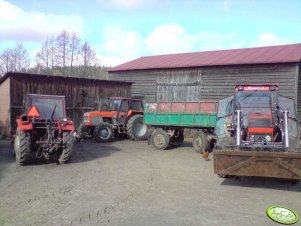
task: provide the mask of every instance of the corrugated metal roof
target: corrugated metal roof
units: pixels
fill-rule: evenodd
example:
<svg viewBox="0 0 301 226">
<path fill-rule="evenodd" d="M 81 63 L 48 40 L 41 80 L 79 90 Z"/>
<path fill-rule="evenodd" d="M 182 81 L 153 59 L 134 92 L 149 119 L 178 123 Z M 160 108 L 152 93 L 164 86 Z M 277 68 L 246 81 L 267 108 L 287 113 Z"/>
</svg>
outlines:
<svg viewBox="0 0 301 226">
<path fill-rule="evenodd" d="M 301 61 L 301 43 L 296 44 L 273 46 L 227 50 L 223 50 L 200 52 L 184 53 L 142 57 L 109 69 L 109 72 L 140 70 L 160 69 L 177 68 L 183 68 L 207 66 L 237 65 L 252 64 L 279 63 L 297 62 Z"/>
</svg>

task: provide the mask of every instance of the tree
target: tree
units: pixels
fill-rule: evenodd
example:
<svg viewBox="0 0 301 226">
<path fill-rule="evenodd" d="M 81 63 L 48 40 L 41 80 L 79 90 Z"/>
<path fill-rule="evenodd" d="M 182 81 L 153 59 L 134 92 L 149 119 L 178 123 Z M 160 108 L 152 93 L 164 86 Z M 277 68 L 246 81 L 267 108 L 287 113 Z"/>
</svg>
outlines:
<svg viewBox="0 0 301 226">
<path fill-rule="evenodd" d="M 82 64 L 84 68 L 83 75 L 86 76 L 87 74 L 87 68 L 93 64 L 97 63 L 96 62 L 96 52 L 91 47 L 88 43 L 89 42 L 85 42 L 81 47 L 81 53 L 80 53 L 82 60 Z"/>
<path fill-rule="evenodd" d="M 49 43 L 49 39 L 48 39 L 42 44 L 41 51 L 36 54 L 36 62 L 40 67 L 48 69 L 50 67 L 51 57 L 51 51 Z"/>
<path fill-rule="evenodd" d="M 64 76 L 66 74 L 65 70 L 69 59 L 69 53 L 70 51 L 68 47 L 69 47 L 70 43 L 70 37 L 69 33 L 65 30 L 64 30 L 57 36 L 56 41 L 57 52 L 56 57 L 57 65 L 61 67 L 62 67 L 63 71 L 62 71 Z"/>
<path fill-rule="evenodd" d="M 74 31 L 71 35 L 69 47 L 70 51 L 70 71 L 71 77 L 73 74 L 73 69 L 74 63 L 76 60 L 78 53 L 79 55 L 80 47 L 80 39 Z"/>
<path fill-rule="evenodd" d="M 12 70 L 13 69 L 12 54 L 12 50 L 13 49 L 10 48 L 6 49 L 2 52 L 0 56 L 1 63 L 0 67 L 1 65 L 1 73 L 3 73 L 3 74 L 7 72 Z"/>
<path fill-rule="evenodd" d="M 16 47 L 12 49 L 12 56 L 14 68 L 14 72 L 25 71 L 29 68 L 30 64 L 30 57 L 27 50 L 25 48 L 22 43 L 17 43 Z"/>
<path fill-rule="evenodd" d="M 55 65 L 56 53 L 55 39 L 53 38 L 47 38 L 45 42 L 42 45 L 41 49 L 36 55 L 36 61 L 38 69 L 39 72 L 41 69 L 45 72 L 43 73 L 48 73 L 53 72 L 53 69 Z"/>
<path fill-rule="evenodd" d="M 17 43 L 16 47 L 14 48 L 9 48 L 3 51 L 0 56 L 2 69 L 0 70 L 4 73 L 5 73 L 9 71 L 17 72 L 22 71 L 27 71 L 30 65 L 30 58 L 28 52 L 25 48 L 22 43 Z"/>
</svg>

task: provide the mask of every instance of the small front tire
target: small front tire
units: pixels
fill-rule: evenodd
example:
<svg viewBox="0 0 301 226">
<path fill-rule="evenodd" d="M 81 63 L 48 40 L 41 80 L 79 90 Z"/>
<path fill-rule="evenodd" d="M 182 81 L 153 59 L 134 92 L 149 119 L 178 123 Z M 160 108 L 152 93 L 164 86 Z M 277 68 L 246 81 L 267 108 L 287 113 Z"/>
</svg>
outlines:
<svg viewBox="0 0 301 226">
<path fill-rule="evenodd" d="M 101 124 L 95 127 L 95 131 L 94 135 L 96 139 L 99 143 L 106 142 L 112 141 L 111 140 L 113 136 L 113 132 L 112 125 L 108 123 L 101 123 Z"/>
</svg>

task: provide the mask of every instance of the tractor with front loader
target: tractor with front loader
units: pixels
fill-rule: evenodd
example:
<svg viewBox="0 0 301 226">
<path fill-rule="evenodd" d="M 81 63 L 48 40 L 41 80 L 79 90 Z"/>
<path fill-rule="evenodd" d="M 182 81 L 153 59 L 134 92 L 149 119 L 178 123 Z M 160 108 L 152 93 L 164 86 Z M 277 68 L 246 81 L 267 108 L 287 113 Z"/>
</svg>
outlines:
<svg viewBox="0 0 301 226">
<path fill-rule="evenodd" d="M 128 137 L 133 140 L 142 140 L 146 139 L 147 133 L 147 126 L 143 122 L 143 98 L 135 98 L 113 97 L 109 98 L 108 103 L 106 110 L 102 111 L 93 111 L 84 113 L 83 120 L 77 132 L 76 138 L 81 139 L 90 139 L 95 138 L 99 142 L 107 142 L 111 141 L 113 137 L 118 138 L 129 136 Z"/>
<path fill-rule="evenodd" d="M 58 163 L 65 163 L 69 162 L 72 154 L 74 137 L 73 138 L 74 126 L 72 121 L 66 117 L 65 96 L 58 96 L 34 94 L 29 94 L 24 97 L 22 115 L 17 120 L 17 126 L 16 135 L 14 141 L 14 148 L 17 164 L 24 165 L 28 163 L 33 154 L 36 158 L 49 160 L 52 155 L 55 155 Z"/>
<path fill-rule="evenodd" d="M 256 176 L 284 178 L 301 180 L 301 153 L 299 147 L 299 135 L 298 124 L 296 118 L 296 109 L 294 104 L 294 100 L 283 96 L 278 93 L 278 86 L 274 85 L 238 85 L 235 89 L 235 94 L 219 101 L 219 104 L 215 129 L 215 133 L 217 137 L 216 149 L 213 153 L 215 173 L 223 177 L 234 176 Z"/>
</svg>

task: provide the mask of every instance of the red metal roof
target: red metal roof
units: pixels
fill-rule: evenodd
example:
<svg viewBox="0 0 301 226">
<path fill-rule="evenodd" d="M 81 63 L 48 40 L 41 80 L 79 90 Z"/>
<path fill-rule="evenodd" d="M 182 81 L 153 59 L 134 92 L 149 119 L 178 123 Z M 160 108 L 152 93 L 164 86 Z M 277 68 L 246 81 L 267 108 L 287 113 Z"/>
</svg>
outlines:
<svg viewBox="0 0 301 226">
<path fill-rule="evenodd" d="M 140 70 L 160 69 L 175 68 L 183 68 L 207 66 L 231 65 L 254 64 L 277 63 L 301 62 L 301 43 L 296 44 L 273 46 L 227 50 L 223 50 L 200 52 L 184 53 L 142 57 L 109 69 L 109 72 Z"/>
</svg>

